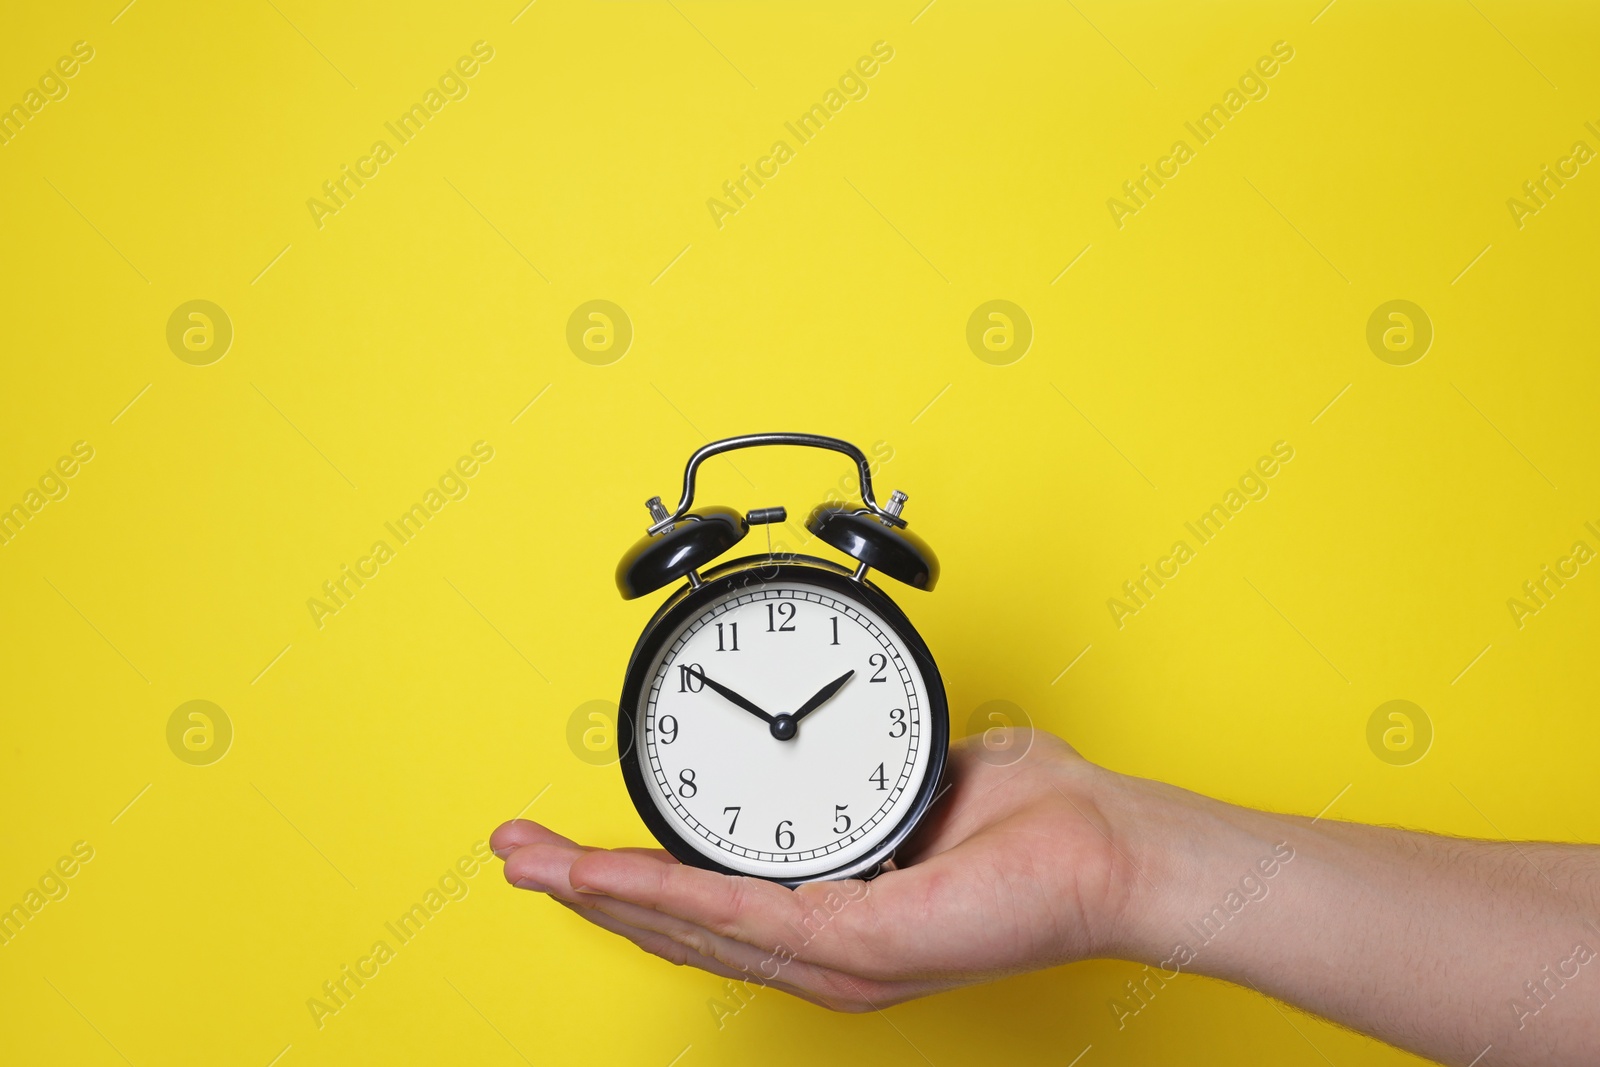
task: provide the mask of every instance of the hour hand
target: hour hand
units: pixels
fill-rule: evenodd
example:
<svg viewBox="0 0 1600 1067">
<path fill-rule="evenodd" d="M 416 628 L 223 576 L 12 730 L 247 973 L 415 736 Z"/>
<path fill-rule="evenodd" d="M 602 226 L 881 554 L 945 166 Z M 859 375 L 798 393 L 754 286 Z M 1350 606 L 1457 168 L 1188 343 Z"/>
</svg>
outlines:
<svg viewBox="0 0 1600 1067">
<path fill-rule="evenodd" d="M 834 696 L 850 679 L 854 673 L 853 669 L 828 683 L 802 705 L 792 716 L 793 720 L 798 721 L 815 710 Z"/>
<path fill-rule="evenodd" d="M 713 680 L 699 671 L 694 671 L 695 675 L 707 686 L 735 705 L 757 716 L 770 724 L 775 721 L 775 717 L 741 695 L 725 686 Z"/>
</svg>

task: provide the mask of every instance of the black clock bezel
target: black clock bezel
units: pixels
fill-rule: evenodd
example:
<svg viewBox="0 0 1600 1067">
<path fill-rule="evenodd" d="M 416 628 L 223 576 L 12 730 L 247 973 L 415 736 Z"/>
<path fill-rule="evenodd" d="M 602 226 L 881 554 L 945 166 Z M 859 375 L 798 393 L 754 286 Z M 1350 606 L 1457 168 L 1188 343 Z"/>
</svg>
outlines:
<svg viewBox="0 0 1600 1067">
<path fill-rule="evenodd" d="M 758 877 L 792 888 L 804 883 L 873 876 L 916 828 L 936 798 L 943 779 L 949 744 L 948 706 L 942 678 L 926 644 L 899 607 L 877 587 L 830 561 L 808 556 L 789 556 L 781 563 L 770 557 L 746 557 L 709 570 L 698 587 L 686 585 L 664 602 L 645 627 L 629 661 L 618 713 L 617 739 L 624 753 L 619 761 L 630 798 L 646 826 L 665 849 L 684 864 L 735 876 Z M 648 669 L 678 624 L 692 618 L 713 600 L 740 589 L 785 581 L 807 584 L 862 602 L 886 622 L 920 669 L 927 688 L 929 766 L 908 811 L 871 852 L 827 871 L 797 879 L 768 878 L 733 869 L 699 852 L 673 829 L 650 796 L 641 762 L 643 746 L 635 743 L 637 709 L 649 682 Z"/>
</svg>

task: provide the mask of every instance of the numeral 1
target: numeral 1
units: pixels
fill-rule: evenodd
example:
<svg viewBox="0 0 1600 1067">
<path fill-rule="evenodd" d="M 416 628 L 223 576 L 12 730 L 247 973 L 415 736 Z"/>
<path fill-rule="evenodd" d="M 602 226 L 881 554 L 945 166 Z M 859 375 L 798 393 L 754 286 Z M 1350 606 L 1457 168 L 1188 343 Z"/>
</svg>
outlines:
<svg viewBox="0 0 1600 1067">
<path fill-rule="evenodd" d="M 739 651 L 738 638 L 738 622 L 727 623 L 725 635 L 725 624 L 721 623 L 716 624 L 718 643 L 716 651 Z M 725 648 L 725 638 L 728 643 Z"/>
<path fill-rule="evenodd" d="M 838 616 L 831 616 L 832 636 L 831 645 L 840 645 L 838 633 Z"/>
</svg>

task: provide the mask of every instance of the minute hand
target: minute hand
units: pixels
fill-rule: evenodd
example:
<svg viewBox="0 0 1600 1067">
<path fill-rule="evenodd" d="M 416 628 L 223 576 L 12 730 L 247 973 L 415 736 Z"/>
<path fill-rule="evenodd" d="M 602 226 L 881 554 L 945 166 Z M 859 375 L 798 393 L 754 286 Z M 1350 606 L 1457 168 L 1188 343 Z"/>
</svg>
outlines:
<svg viewBox="0 0 1600 1067">
<path fill-rule="evenodd" d="M 829 682 L 799 708 L 791 717 L 797 722 L 808 715 L 830 699 L 853 677 L 854 669 Z"/>
<path fill-rule="evenodd" d="M 735 705 L 759 717 L 770 724 L 775 721 L 773 716 L 736 692 L 722 685 L 700 672 L 696 672 L 699 678 L 708 686 Z"/>
</svg>

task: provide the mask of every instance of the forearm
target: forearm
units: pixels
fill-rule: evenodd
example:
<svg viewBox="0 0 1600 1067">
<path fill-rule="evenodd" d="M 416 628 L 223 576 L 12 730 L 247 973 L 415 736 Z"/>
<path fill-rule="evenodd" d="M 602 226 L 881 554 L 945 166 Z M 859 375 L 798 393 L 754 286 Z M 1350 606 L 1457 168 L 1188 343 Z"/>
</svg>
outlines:
<svg viewBox="0 0 1600 1067">
<path fill-rule="evenodd" d="M 1492 1045 L 1482 1065 L 1592 1063 L 1600 1055 L 1600 848 L 1474 841 L 1251 811 L 1156 783 L 1117 776 L 1102 803 L 1118 846 L 1135 866 L 1116 954 L 1149 963 L 1159 982 L 1181 971 L 1232 980 L 1446 1064 L 1470 1064 Z"/>
</svg>

